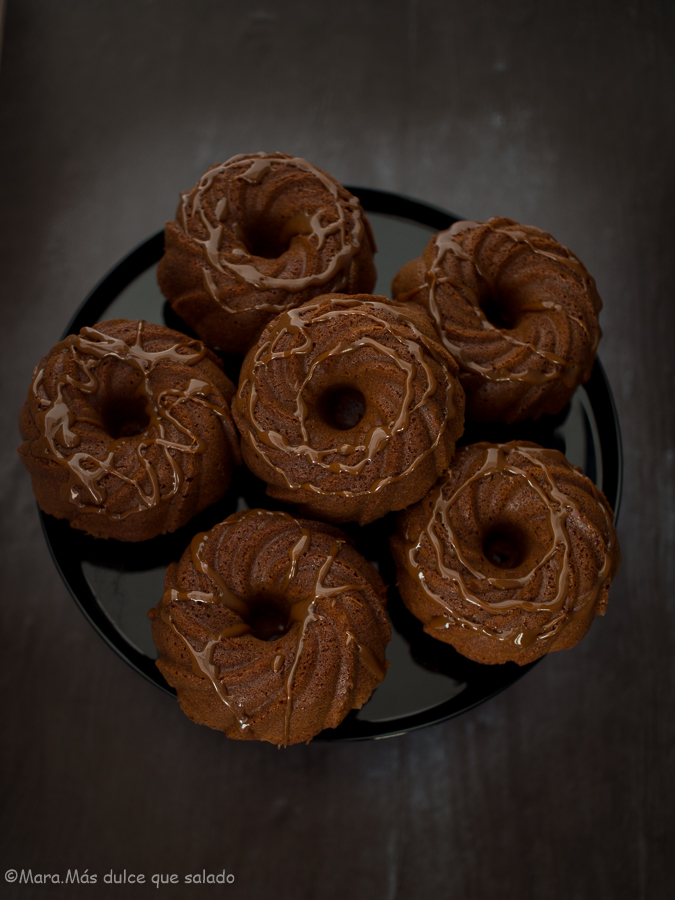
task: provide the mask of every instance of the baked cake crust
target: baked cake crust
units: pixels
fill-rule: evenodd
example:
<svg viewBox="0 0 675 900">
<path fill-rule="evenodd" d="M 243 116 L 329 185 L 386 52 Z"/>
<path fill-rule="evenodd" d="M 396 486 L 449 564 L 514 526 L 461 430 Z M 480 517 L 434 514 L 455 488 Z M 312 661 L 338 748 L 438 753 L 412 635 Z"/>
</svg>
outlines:
<svg viewBox="0 0 675 900">
<path fill-rule="evenodd" d="M 349 294 L 372 291 L 376 278 L 373 256 L 376 247 L 372 231 L 358 200 L 329 175 L 306 160 L 285 153 L 241 154 L 209 169 L 193 189 L 182 194 L 175 221 L 167 223 L 165 231 L 165 252 L 158 269 L 159 286 L 174 310 L 211 348 L 244 354 L 273 316 L 323 293 L 340 290 Z"/>
<path fill-rule="evenodd" d="M 590 378 L 600 334 L 597 317 L 602 305 L 593 279 L 575 255 L 544 231 L 501 217 L 482 223 L 462 220 L 432 238 L 422 256 L 406 264 L 393 280 L 392 295 L 396 301 L 418 303 L 427 310 L 446 349 L 454 356 L 460 367 L 460 379 L 467 395 L 467 418 L 510 423 L 559 412 L 568 404 L 577 385 Z"/>
<path fill-rule="evenodd" d="M 530 663 L 548 652 L 569 648 L 585 635 L 594 617 L 605 613 L 610 583 L 618 568 L 620 555 L 609 504 L 591 480 L 566 460 L 563 454 L 526 441 L 501 444 L 480 443 L 459 449 L 450 472 L 425 499 L 399 515 L 397 534 L 390 540 L 402 599 L 430 636 L 453 645 L 462 654 L 480 663 Z"/>
<path fill-rule="evenodd" d="M 242 455 L 249 469 L 268 484 L 269 496 L 297 505 L 310 514 L 333 522 L 356 521 L 363 525 L 421 499 L 450 464 L 464 421 L 464 394 L 457 378 L 457 364 L 439 343 L 426 314 L 416 306 L 397 306 L 381 296 L 332 294 L 320 297 L 280 315 L 268 325 L 244 361 L 232 412 L 242 437 Z"/>
<path fill-rule="evenodd" d="M 168 682 L 176 688 L 183 711 L 196 722 L 224 731 L 230 737 L 243 740 L 265 740 L 281 746 L 310 740 L 323 729 L 337 727 L 351 709 L 361 707 L 386 674 L 385 647 L 390 638 L 385 586 L 376 570 L 351 545 L 343 533 L 328 524 L 295 518 L 286 513 L 257 509 L 234 514 L 209 532 L 196 535 L 179 562 L 168 567 L 163 599 L 151 613 L 155 641 L 159 650 L 158 667 Z"/>
<path fill-rule="evenodd" d="M 165 327 L 139 321 L 114 319 L 86 328 L 58 343 L 36 367 L 20 416 L 20 431 L 24 442 L 18 452 L 31 477 L 34 491 L 41 509 L 94 536 L 129 541 L 145 540 L 178 528 L 223 495 L 228 486 L 233 466 L 240 462 L 238 442 L 229 406 L 235 387 L 223 373 L 221 361 L 201 343 Z"/>
</svg>

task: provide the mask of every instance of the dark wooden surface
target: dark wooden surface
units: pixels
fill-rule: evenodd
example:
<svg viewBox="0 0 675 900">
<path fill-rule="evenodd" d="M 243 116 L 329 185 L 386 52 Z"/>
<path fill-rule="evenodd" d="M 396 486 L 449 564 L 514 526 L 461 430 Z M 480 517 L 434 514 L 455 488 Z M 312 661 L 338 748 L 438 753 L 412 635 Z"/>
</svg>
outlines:
<svg viewBox="0 0 675 900">
<path fill-rule="evenodd" d="M 3 747 L 0 893 L 5 897 L 108 896 L 125 888 L 5 885 L 4 870 L 118 872 L 185 873 L 227 869 L 237 880 L 223 892 L 246 898 L 535 898 L 613 900 L 673 898 L 674 578 L 673 304 L 674 84 L 673 4 L 665 2 L 449 2 L 445 0 L 238 3 L 201 0 L 9 0 L 0 79 L 0 228 L 2 328 L 2 650 Z M 458 720 L 401 738 L 361 744 L 300 746 L 283 753 L 270 746 L 238 743 L 190 723 L 172 701 L 125 667 L 84 621 L 56 574 L 41 535 L 30 485 L 16 455 L 18 411 L 36 361 L 50 347 L 89 288 L 123 255 L 172 216 L 179 190 L 191 186 L 206 167 L 239 151 L 290 150 L 319 164 L 343 181 L 404 192 L 478 220 L 499 213 L 548 230 L 578 253 L 595 276 L 604 302 L 600 354 L 613 386 L 623 430 L 626 469 L 620 533 L 625 558 L 605 616 L 576 650 L 551 656 L 511 690 Z M 213 896 L 214 888 L 163 888 L 173 896 Z"/>
</svg>

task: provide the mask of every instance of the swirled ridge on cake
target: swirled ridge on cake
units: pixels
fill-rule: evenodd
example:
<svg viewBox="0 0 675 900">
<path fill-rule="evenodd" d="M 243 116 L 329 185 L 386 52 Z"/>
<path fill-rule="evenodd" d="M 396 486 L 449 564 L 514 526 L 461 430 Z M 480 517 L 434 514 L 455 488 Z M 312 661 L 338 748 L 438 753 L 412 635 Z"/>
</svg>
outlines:
<svg viewBox="0 0 675 900">
<path fill-rule="evenodd" d="M 114 319 L 86 328 L 58 343 L 37 366 L 19 419 L 23 443 L 18 452 L 31 475 L 37 501 L 43 510 L 95 536 L 130 541 L 144 540 L 177 528 L 222 496 L 228 486 L 233 465 L 241 460 L 229 403 L 235 388 L 221 370 L 223 365 L 204 345 L 168 328 L 139 321 Z"/>
<path fill-rule="evenodd" d="M 474 419 L 513 422 L 559 412 L 569 401 L 576 386 L 589 379 L 601 333 L 596 319 L 602 305 L 593 280 L 577 257 L 544 231 L 504 218 L 493 218 L 485 223 L 461 221 L 432 238 L 421 257 L 406 264 L 393 280 L 392 294 L 396 300 L 417 302 L 428 311 L 445 346 L 460 364 L 460 378 L 467 394 L 467 415 Z"/>
<path fill-rule="evenodd" d="M 151 611 L 153 634 L 160 653 L 157 665 L 168 682 L 176 688 L 182 709 L 194 721 L 224 731 L 230 738 L 263 740 L 282 745 L 308 741 L 325 728 L 335 728 L 351 709 L 362 706 L 386 672 L 385 647 L 390 637 L 384 586 L 377 572 L 347 541 L 344 535 L 331 525 L 294 518 L 286 513 L 256 509 L 234 514 L 209 532 L 196 535 L 179 562 L 168 567 L 163 600 Z"/>
<path fill-rule="evenodd" d="M 591 480 L 568 462 L 562 453 L 529 442 L 501 444 L 480 443 L 459 449 L 448 475 L 424 500 L 402 513 L 392 545 L 401 594 L 406 605 L 423 623 L 427 634 L 451 644 L 464 655 L 480 663 L 531 662 L 548 652 L 572 647 L 587 631 L 594 617 L 605 613 L 610 583 L 618 568 L 620 556 L 609 504 Z"/>
<path fill-rule="evenodd" d="M 326 173 L 302 158 L 280 153 L 240 154 L 208 170 L 193 189 L 182 194 L 175 222 L 166 223 L 165 253 L 158 270 L 159 285 L 175 311 L 207 344 L 221 350 L 245 353 L 268 321 L 278 313 L 328 291 L 365 292 L 373 289 L 376 276 L 372 256 L 376 249 L 374 237 L 357 198 Z"/>
<path fill-rule="evenodd" d="M 247 466 L 268 485 L 268 494 L 329 520 L 370 522 L 390 511 L 403 508 L 423 496 L 449 464 L 463 426 L 464 399 L 454 360 L 437 341 L 431 322 L 419 308 L 391 305 L 383 296 L 328 294 L 280 315 L 269 324 L 244 361 L 232 413 L 242 436 L 242 453 Z"/>
</svg>

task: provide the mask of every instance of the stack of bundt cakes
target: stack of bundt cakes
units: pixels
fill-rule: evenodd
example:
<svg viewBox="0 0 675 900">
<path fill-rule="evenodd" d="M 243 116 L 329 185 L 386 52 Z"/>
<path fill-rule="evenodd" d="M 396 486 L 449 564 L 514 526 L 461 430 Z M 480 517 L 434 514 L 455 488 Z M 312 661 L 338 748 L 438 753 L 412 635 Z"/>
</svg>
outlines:
<svg viewBox="0 0 675 900">
<path fill-rule="evenodd" d="M 620 560 L 610 507 L 597 487 L 559 452 L 525 440 L 457 447 L 467 421 L 513 424 L 560 412 L 590 376 L 600 335 L 597 317 L 601 305 L 593 280 L 577 257 L 543 231 L 504 218 L 458 223 L 433 237 L 421 257 L 404 264 L 392 283 L 392 299 L 373 295 L 375 241 L 358 199 L 316 166 L 290 154 L 256 152 L 213 166 L 181 200 L 175 221 L 167 223 L 158 279 L 166 299 L 200 340 L 148 322 L 114 319 L 66 337 L 37 365 L 21 415 L 21 453 L 42 510 L 95 537 L 139 542 L 179 528 L 226 493 L 234 467 L 242 461 L 288 511 L 244 510 L 192 538 L 182 557 L 167 570 L 164 593 L 150 612 L 160 669 L 189 717 L 235 738 L 271 741 L 279 746 L 308 741 L 363 705 L 386 674 L 386 645 L 390 637 L 385 586 L 375 569 L 334 523 L 368 524 L 399 510 L 391 548 L 402 600 L 429 634 L 478 663 L 528 662 L 576 643 L 607 606 L 608 589 Z M 235 389 L 214 350 L 245 355 Z"/>
</svg>

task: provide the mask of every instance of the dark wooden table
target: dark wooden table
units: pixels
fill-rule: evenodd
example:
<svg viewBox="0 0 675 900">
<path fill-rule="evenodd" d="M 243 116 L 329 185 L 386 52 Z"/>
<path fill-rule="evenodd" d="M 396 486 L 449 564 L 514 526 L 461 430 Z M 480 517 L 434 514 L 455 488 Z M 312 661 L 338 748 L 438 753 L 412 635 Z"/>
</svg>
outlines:
<svg viewBox="0 0 675 900">
<path fill-rule="evenodd" d="M 248 898 L 543 898 L 593 900 L 673 898 L 674 602 L 673 284 L 675 280 L 673 209 L 675 186 L 673 5 L 668 2 L 387 0 L 345 0 L 329 6 L 303 0 L 246 4 L 215 0 L 9 0 L 0 79 L 0 252 L 2 256 L 2 632 L 3 760 L 0 893 L 6 897 L 143 895 L 143 887 L 6 885 L 4 870 L 105 872 L 154 874 L 231 871 L 237 880 L 222 892 Z M 172 217 L 177 198 L 211 164 L 240 151 L 290 150 L 319 164 L 344 182 L 383 188 L 431 201 L 476 220 L 500 213 L 548 230 L 579 254 L 595 277 L 605 303 L 600 353 L 616 397 L 625 442 L 625 486 L 620 528 L 624 560 L 606 615 L 577 649 L 551 656 L 509 691 L 457 720 L 397 739 L 357 744 L 299 746 L 288 750 L 235 742 L 190 723 L 173 703 L 116 658 L 82 618 L 53 567 L 41 533 L 29 480 L 16 455 L 18 413 L 35 362 L 48 350 L 89 288 L 125 253 Z M 162 892 L 192 897 L 185 885 Z M 212 896 L 216 890 L 201 885 L 193 896 Z"/>
</svg>

